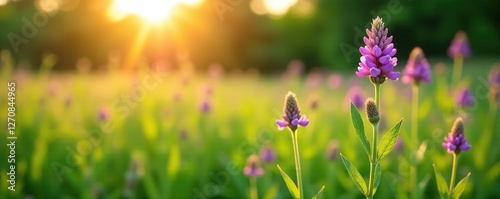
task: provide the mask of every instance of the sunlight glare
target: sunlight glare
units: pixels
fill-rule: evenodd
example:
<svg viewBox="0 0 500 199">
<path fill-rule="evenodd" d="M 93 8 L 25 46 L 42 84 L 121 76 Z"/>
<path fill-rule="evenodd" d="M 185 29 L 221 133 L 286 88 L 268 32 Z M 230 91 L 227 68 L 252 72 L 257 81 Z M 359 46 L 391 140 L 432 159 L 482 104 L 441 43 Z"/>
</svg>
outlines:
<svg viewBox="0 0 500 199">
<path fill-rule="evenodd" d="M 170 17 L 172 13 L 179 4 L 184 4 L 190 6 L 196 6 L 202 3 L 204 0 L 114 0 L 113 4 L 109 11 L 110 17 L 111 19 L 116 21 L 120 20 L 130 14 L 139 16 L 148 22 L 157 23 L 165 20 Z"/>
<path fill-rule="evenodd" d="M 299 1 L 297 0 L 264 0 L 264 7 L 266 8 L 267 12 L 271 14 L 280 16 L 286 14 L 290 7 L 291 7 L 297 3 Z"/>
</svg>

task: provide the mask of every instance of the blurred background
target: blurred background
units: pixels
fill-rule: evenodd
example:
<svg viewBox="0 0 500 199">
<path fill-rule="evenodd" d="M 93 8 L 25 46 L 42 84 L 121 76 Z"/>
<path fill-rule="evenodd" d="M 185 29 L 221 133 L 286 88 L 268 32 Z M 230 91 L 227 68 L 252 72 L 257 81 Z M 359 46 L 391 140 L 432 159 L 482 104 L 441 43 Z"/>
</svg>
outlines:
<svg viewBox="0 0 500 199">
<path fill-rule="evenodd" d="M 325 184 L 324 198 L 362 198 L 338 157 L 339 153 L 345 154 L 366 178 L 369 171 L 369 164 L 352 126 L 349 115 L 349 101 L 356 101 L 361 112 L 365 98 L 373 96 L 372 84 L 365 78 L 359 78 L 354 74 L 360 58 L 359 48 L 373 18 L 382 17 L 397 49 L 398 66 L 395 71 L 403 71 L 408 55 L 415 46 L 421 46 L 429 61 L 432 76 L 430 84 L 422 84 L 418 109 L 419 138 L 422 143 L 417 152 L 410 137 L 412 87 L 399 81 L 387 81 L 383 86 L 381 132 L 385 132 L 404 117 L 398 147 L 381 164 L 382 178 L 376 198 L 408 198 L 416 192 L 422 198 L 439 198 L 432 164 L 449 180 L 452 156 L 440 145 L 457 117 L 464 117 L 467 138 L 472 146 L 471 151 L 461 152 L 457 170 L 457 180 L 472 172 L 462 198 L 500 198 L 500 121 L 499 117 L 500 95 L 500 1 L 404 0 L 372 1 L 304 0 L 0 0 L 0 86 L 14 80 L 16 84 L 16 192 L 7 190 L 8 150 L 0 149 L 0 198 L 249 198 L 250 179 L 242 173 L 249 156 L 259 154 L 265 174 L 257 179 L 258 199 L 291 198 L 277 167 L 277 163 L 294 179 L 293 153 L 288 132 L 277 130 L 275 120 L 281 118 L 284 96 L 289 90 L 296 93 L 302 111 L 312 121 L 306 128 L 301 127 L 299 136 L 305 195 L 309 198 Z M 463 61 L 463 75 L 451 76 L 462 64 L 447 55 L 447 51 L 458 30 L 467 34 L 472 54 Z M 7 121 L 8 100 L 5 87 L 0 89 L 0 121 Z M 418 190 L 409 181 L 409 167 L 418 163 Z M 362 112 L 367 132 L 369 123 Z"/>
<path fill-rule="evenodd" d="M 388 1 L 357 1 L 349 2 L 334 0 L 182 0 L 161 1 L 89 0 L 0 0 L 0 48 L 10 50 L 16 60 L 20 61 L 22 67 L 36 69 L 40 64 L 43 54 L 49 52 L 58 55 L 58 61 L 54 69 L 63 70 L 73 69 L 79 58 L 87 58 L 92 61 L 93 69 L 98 69 L 108 63 L 109 56 L 126 57 L 133 51 L 141 51 L 140 56 L 150 62 L 158 61 L 175 65 L 178 52 L 189 54 L 197 69 L 204 69 L 216 61 L 226 68 L 256 68 L 263 72 L 284 69 L 291 59 L 302 59 L 307 67 L 325 67 L 337 70 L 355 67 L 359 58 L 358 51 L 364 32 L 372 18 L 378 15 L 383 18 L 396 44 L 400 60 L 405 59 L 412 48 L 418 45 L 423 48 L 428 57 L 446 57 L 446 50 L 456 32 L 463 29 L 468 35 L 474 54 L 486 57 L 497 56 L 500 52 L 500 17 L 498 1 L 484 1 L 480 3 L 468 1 L 459 2 L 451 0 L 431 1 L 392 0 Z"/>
</svg>

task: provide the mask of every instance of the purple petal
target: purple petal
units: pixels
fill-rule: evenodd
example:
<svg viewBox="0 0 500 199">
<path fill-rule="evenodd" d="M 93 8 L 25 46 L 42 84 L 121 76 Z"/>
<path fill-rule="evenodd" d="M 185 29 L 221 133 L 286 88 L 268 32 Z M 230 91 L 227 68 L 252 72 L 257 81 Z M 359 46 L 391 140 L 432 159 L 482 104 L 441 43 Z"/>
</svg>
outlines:
<svg viewBox="0 0 500 199">
<path fill-rule="evenodd" d="M 467 143 L 460 145 L 459 149 L 460 147 L 460 150 L 466 151 L 470 149 L 472 147 L 468 144 Z"/>
<path fill-rule="evenodd" d="M 372 50 L 373 51 L 373 55 L 378 58 L 379 57 L 381 56 L 382 52 L 382 51 L 378 45 L 375 45 Z"/>
<path fill-rule="evenodd" d="M 378 74 L 379 76 L 381 72 L 380 69 L 373 67 L 374 68 L 370 68 L 370 75 L 374 77 L 378 77 Z"/>
<path fill-rule="evenodd" d="M 288 126 L 288 122 L 284 120 L 276 120 L 276 124 L 279 126 L 285 127 Z"/>
<path fill-rule="evenodd" d="M 359 48 L 359 52 L 363 55 L 370 55 L 371 53 L 367 46 L 363 47 L 361 47 Z"/>
<path fill-rule="evenodd" d="M 399 78 L 400 74 L 400 72 L 391 72 L 387 74 L 387 78 L 391 79 L 392 80 L 397 80 Z"/>
<path fill-rule="evenodd" d="M 297 126 L 299 121 L 297 120 L 299 119 L 293 119 L 291 122 L 292 126 Z"/>
<path fill-rule="evenodd" d="M 394 47 L 389 54 L 388 52 L 388 55 L 392 57 L 396 54 L 397 51 Z"/>
<path fill-rule="evenodd" d="M 299 125 L 303 126 L 307 126 L 309 124 L 309 120 L 307 119 L 305 115 L 302 115 L 299 120 L 299 122 L 298 120 Z"/>
<path fill-rule="evenodd" d="M 383 50 L 383 54 L 386 55 L 387 55 L 393 50 L 394 46 L 394 44 L 390 43 L 392 44 L 390 44 Z"/>
<path fill-rule="evenodd" d="M 457 147 L 455 147 L 457 146 L 451 143 L 449 143 L 448 148 L 448 149 L 452 150 L 456 150 Z"/>
<path fill-rule="evenodd" d="M 382 56 L 378 59 L 381 64 L 385 64 L 389 63 L 390 59 L 390 56 L 386 55 L 384 56 Z"/>
<path fill-rule="evenodd" d="M 363 37 L 363 40 L 366 45 L 367 46 L 371 47 L 371 44 L 368 38 L 367 37 Z"/>
</svg>

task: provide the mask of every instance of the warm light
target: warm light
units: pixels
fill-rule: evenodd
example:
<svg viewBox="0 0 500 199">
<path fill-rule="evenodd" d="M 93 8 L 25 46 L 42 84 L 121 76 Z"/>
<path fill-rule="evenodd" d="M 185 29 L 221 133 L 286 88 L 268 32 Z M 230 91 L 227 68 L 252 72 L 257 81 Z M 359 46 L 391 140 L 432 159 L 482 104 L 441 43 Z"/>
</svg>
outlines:
<svg viewBox="0 0 500 199">
<path fill-rule="evenodd" d="M 204 0 L 115 0 L 113 5 L 111 9 L 111 17 L 116 20 L 120 19 L 127 15 L 132 14 L 142 17 L 146 21 L 155 23 L 160 22 L 168 18 L 173 10 L 180 4 L 193 5 L 199 4 Z"/>
<path fill-rule="evenodd" d="M 268 13 L 275 15 L 284 15 L 289 9 L 291 7 L 296 4 L 298 0 L 264 0 L 264 6 Z"/>
</svg>

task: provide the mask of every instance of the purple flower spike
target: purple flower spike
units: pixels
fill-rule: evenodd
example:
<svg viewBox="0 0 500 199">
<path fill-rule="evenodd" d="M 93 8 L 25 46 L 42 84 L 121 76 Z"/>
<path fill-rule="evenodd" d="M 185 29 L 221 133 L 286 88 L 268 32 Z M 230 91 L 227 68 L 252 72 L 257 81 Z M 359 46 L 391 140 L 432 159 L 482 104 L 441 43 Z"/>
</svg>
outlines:
<svg viewBox="0 0 500 199">
<path fill-rule="evenodd" d="M 457 118 L 452 128 L 452 132 L 449 132 L 448 136 L 443 139 L 445 140 L 442 144 L 442 146 L 446 149 L 448 153 L 454 153 L 457 155 L 462 151 L 466 151 L 470 149 L 472 147 L 467 143 L 467 139 L 464 136 L 464 126 L 462 118 Z"/>
<path fill-rule="evenodd" d="M 475 105 L 475 101 L 474 97 L 471 92 L 468 88 L 465 87 L 460 89 L 455 98 L 455 101 L 457 105 L 463 108 L 466 108 L 471 107 Z"/>
<path fill-rule="evenodd" d="M 336 140 L 330 140 L 328 144 L 327 150 L 326 153 L 326 158 L 331 161 L 335 161 L 339 156 L 339 142 Z"/>
<path fill-rule="evenodd" d="M 497 65 L 493 67 L 489 75 L 489 81 L 490 85 L 496 87 L 500 87 L 500 65 Z"/>
<path fill-rule="evenodd" d="M 200 108 L 201 112 L 207 114 L 205 113 L 210 113 L 211 110 L 211 108 L 212 110 L 211 105 L 208 99 L 206 99 L 202 101 L 200 105 Z"/>
<path fill-rule="evenodd" d="M 247 164 L 243 171 L 243 173 L 247 176 L 251 177 L 255 177 L 262 176 L 264 173 L 264 171 L 260 166 L 259 158 L 256 154 L 252 155 L 247 159 Z"/>
<path fill-rule="evenodd" d="M 348 106 L 348 107 L 350 106 L 350 102 L 351 102 L 359 109 L 363 108 L 365 104 L 365 100 L 363 96 L 363 94 L 361 88 L 357 86 L 354 86 L 350 88 L 348 92 L 346 102 L 347 100 Z"/>
<path fill-rule="evenodd" d="M 500 105 L 500 65 L 497 65 L 493 67 L 489 75 L 489 79 L 490 89 L 489 96 L 492 101 L 497 103 L 497 105 Z"/>
<path fill-rule="evenodd" d="M 110 116 L 109 111 L 105 108 L 101 108 L 98 113 L 98 117 L 99 121 L 104 122 L 108 120 L 109 120 Z"/>
<path fill-rule="evenodd" d="M 263 162 L 267 163 L 271 163 L 275 161 L 276 161 L 277 157 L 276 153 L 272 147 L 271 144 L 267 143 L 262 149 L 260 153 L 260 156 Z"/>
<path fill-rule="evenodd" d="M 384 24 L 381 18 L 377 17 L 372 22 L 371 30 L 366 29 L 367 37 L 362 38 L 366 45 L 359 49 L 361 55 L 359 66 L 356 75 L 359 77 L 363 77 L 370 76 L 371 81 L 376 84 L 382 84 L 387 77 L 392 80 L 396 80 L 400 77 L 400 72 L 394 72 L 393 69 L 397 64 L 397 58 L 395 57 L 396 51 L 392 42 L 393 38 L 392 36 L 388 36 L 388 29 L 384 27 Z"/>
<path fill-rule="evenodd" d="M 403 83 L 419 85 L 421 81 L 428 83 L 430 83 L 431 79 L 430 69 L 429 64 L 421 48 L 419 47 L 415 47 L 412 51 L 406 66 L 403 72 L 403 80 L 402 78 Z"/>
<path fill-rule="evenodd" d="M 298 127 L 298 125 L 302 126 L 306 126 L 309 124 L 309 120 L 307 119 L 305 115 L 300 115 L 300 109 L 295 94 L 289 91 L 286 96 L 285 98 L 284 107 L 284 113 L 282 117 L 284 119 L 280 120 L 276 120 L 276 124 L 277 124 L 279 130 L 283 130 L 286 126 L 287 127 L 293 132 L 295 132 Z"/>
<path fill-rule="evenodd" d="M 453 58 L 459 56 L 466 58 L 470 57 L 471 52 L 469 44 L 466 33 L 462 31 L 458 31 L 460 32 L 457 32 L 449 48 L 448 49 L 448 55 Z"/>
</svg>

